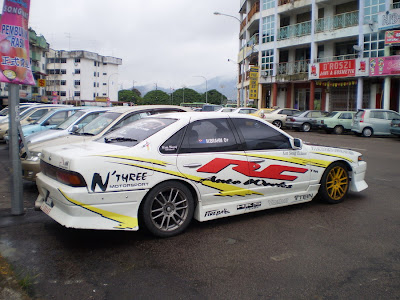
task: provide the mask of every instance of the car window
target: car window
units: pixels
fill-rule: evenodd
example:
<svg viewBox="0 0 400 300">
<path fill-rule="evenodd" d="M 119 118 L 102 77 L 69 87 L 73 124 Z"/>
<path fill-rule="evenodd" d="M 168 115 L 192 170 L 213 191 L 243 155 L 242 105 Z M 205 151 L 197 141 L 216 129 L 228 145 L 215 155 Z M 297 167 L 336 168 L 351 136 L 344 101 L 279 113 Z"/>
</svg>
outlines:
<svg viewBox="0 0 400 300">
<path fill-rule="evenodd" d="M 159 118 L 153 117 L 143 118 L 133 121 L 126 125 L 105 135 L 104 138 L 100 138 L 96 141 L 103 141 L 107 143 L 123 143 L 127 146 L 135 145 L 140 142 L 148 138 L 176 121 L 176 119 Z"/>
<path fill-rule="evenodd" d="M 386 115 L 385 112 L 381 111 L 371 111 L 370 114 L 370 118 L 381 119 L 386 119 Z"/>
<path fill-rule="evenodd" d="M 388 119 L 391 120 L 396 119 L 400 119 L 400 115 L 394 112 L 387 112 L 388 116 Z"/>
<path fill-rule="evenodd" d="M 364 110 L 361 110 L 357 111 L 357 112 L 355 116 L 355 118 L 359 118 L 363 115 L 365 111 Z"/>
<path fill-rule="evenodd" d="M 288 149 L 292 147 L 289 141 L 289 138 L 273 128 L 259 121 L 250 119 L 240 119 L 234 118 L 233 121 L 235 126 L 238 131 L 242 136 L 245 142 L 247 150 L 255 150 L 278 149 Z"/>
<path fill-rule="evenodd" d="M 86 125 L 76 132 L 79 134 L 82 134 L 87 133 L 92 135 L 96 135 L 106 128 L 106 127 L 119 117 L 121 116 L 121 113 L 112 112 L 108 112 L 96 118 L 91 122 Z"/>
<path fill-rule="evenodd" d="M 332 112 L 327 115 L 325 116 L 328 117 L 333 117 L 339 113 L 337 112 Z M 339 116 L 340 119 L 342 115 L 343 117 L 343 113 L 341 116 Z"/>
<path fill-rule="evenodd" d="M 350 113 L 341 113 L 341 115 L 337 118 L 342 119 L 352 119 L 352 114 Z"/>
<path fill-rule="evenodd" d="M 54 128 L 57 129 L 63 130 L 67 128 L 79 118 L 86 112 L 83 111 L 78 111 L 72 115 L 61 123 L 56 127 Z"/>
<path fill-rule="evenodd" d="M 277 113 L 284 114 L 289 116 L 293 115 L 294 111 L 290 110 L 286 110 L 284 109 L 279 112 Z"/>
<path fill-rule="evenodd" d="M 227 119 L 210 119 L 206 120 L 196 121 L 188 125 L 180 151 L 180 153 L 191 153 L 214 152 L 237 151 L 239 148 L 231 128 L 228 123 Z"/>
<path fill-rule="evenodd" d="M 141 112 L 139 113 L 134 113 L 130 115 L 125 117 L 121 120 L 114 126 L 113 125 L 112 131 L 113 131 L 122 127 L 135 121 L 150 115 L 150 112 Z"/>
<path fill-rule="evenodd" d="M 178 147 L 180 146 L 182 138 L 186 128 L 183 128 L 169 138 L 166 142 L 162 144 L 160 148 L 160 152 L 164 154 L 174 154 L 178 152 Z"/>
<path fill-rule="evenodd" d="M 311 112 L 310 117 L 315 118 L 322 116 L 321 115 L 321 113 L 319 112 Z"/>
<path fill-rule="evenodd" d="M 29 117 L 33 120 L 37 120 L 49 111 L 49 109 L 40 109 L 42 110 L 38 110 L 32 113 Z"/>
<path fill-rule="evenodd" d="M 67 118 L 68 112 L 69 111 L 60 111 L 55 113 L 46 121 L 46 125 L 56 125 L 60 123 Z"/>
</svg>

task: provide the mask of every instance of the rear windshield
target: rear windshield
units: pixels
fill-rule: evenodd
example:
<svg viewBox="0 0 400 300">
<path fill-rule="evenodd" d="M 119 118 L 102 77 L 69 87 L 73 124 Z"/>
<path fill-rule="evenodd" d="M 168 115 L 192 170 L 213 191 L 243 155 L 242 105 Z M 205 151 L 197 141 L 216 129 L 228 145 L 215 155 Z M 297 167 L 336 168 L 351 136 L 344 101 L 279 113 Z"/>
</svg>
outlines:
<svg viewBox="0 0 400 300">
<path fill-rule="evenodd" d="M 327 115 L 326 114 L 327 119 L 328 117 L 332 117 L 338 114 L 338 112 L 332 112 Z"/>
<path fill-rule="evenodd" d="M 363 115 L 364 111 L 365 110 L 360 110 L 356 113 L 355 118 L 359 118 Z"/>
</svg>

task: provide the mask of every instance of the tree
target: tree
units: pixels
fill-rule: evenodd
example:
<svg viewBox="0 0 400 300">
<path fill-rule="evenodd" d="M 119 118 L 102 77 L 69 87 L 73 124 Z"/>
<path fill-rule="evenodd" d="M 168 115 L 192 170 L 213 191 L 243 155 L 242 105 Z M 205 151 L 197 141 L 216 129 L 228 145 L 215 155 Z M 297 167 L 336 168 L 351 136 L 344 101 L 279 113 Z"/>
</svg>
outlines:
<svg viewBox="0 0 400 300">
<path fill-rule="evenodd" d="M 145 105 L 158 104 L 162 104 L 166 105 L 167 104 L 171 104 L 171 102 L 170 95 L 169 95 L 163 91 L 159 90 L 154 90 L 149 92 L 142 98 L 142 99 L 139 104 Z"/>
<path fill-rule="evenodd" d="M 215 89 L 214 89 L 207 91 L 207 100 L 209 104 L 219 104 L 217 105 L 225 104 L 227 100 L 227 97 Z M 203 102 L 205 102 L 206 97 L 205 93 L 201 95 L 202 97 Z"/>
<path fill-rule="evenodd" d="M 203 102 L 199 93 L 192 89 L 186 88 L 180 88 L 182 89 L 178 89 L 173 92 L 173 103 L 174 105 L 178 105 L 183 102 L 188 103 L 199 102 Z"/>
<path fill-rule="evenodd" d="M 138 104 L 140 101 L 141 100 L 140 93 L 140 91 L 138 95 L 136 91 L 128 90 L 120 90 L 118 93 L 118 101 L 127 102 L 132 102 L 136 104 Z"/>
</svg>

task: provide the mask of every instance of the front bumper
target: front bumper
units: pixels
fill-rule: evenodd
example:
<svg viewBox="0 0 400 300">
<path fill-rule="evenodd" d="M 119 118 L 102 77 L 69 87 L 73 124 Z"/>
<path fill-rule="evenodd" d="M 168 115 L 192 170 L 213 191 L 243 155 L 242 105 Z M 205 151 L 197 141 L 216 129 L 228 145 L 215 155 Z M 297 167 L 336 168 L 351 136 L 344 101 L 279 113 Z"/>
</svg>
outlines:
<svg viewBox="0 0 400 300">
<path fill-rule="evenodd" d="M 350 185 L 350 191 L 356 192 L 360 192 L 367 188 L 368 188 L 368 184 L 365 181 L 365 176 L 367 167 L 367 163 L 364 161 L 358 162 L 358 166 L 354 167 L 353 166 L 352 175 L 352 179 Z"/>
<path fill-rule="evenodd" d="M 138 210 L 141 202 L 148 190 L 129 191 L 104 193 L 89 193 L 86 187 L 75 188 L 64 185 L 48 177 L 40 172 L 37 177 L 37 183 L 39 195 L 35 203 L 35 208 L 39 208 L 60 224 L 69 228 L 112 230 L 138 230 Z"/>
<path fill-rule="evenodd" d="M 21 159 L 22 177 L 23 179 L 31 181 L 36 181 L 36 177 L 37 175 L 40 171 L 40 160 L 38 159 L 37 161 L 33 161 L 25 159 Z"/>
</svg>

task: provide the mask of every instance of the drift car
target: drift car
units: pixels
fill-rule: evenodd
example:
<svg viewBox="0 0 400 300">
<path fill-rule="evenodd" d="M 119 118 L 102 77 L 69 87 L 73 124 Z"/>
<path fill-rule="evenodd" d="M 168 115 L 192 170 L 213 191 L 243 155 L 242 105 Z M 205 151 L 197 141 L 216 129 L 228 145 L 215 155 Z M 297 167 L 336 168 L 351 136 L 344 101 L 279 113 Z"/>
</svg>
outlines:
<svg viewBox="0 0 400 300">
<path fill-rule="evenodd" d="M 193 219 L 204 221 L 266 209 L 311 201 L 317 194 L 328 203 L 340 203 L 349 191 L 360 192 L 368 187 L 364 179 L 367 166 L 360 153 L 345 149 L 308 145 L 259 118 L 241 114 L 221 113 L 208 114 L 191 112 L 166 114 L 147 117 L 134 122 L 93 141 L 85 143 L 65 145 L 43 149 L 41 156 L 41 173 L 37 175 L 38 196 L 35 205 L 63 226 L 74 228 L 124 230 L 137 230 L 143 225 L 156 236 L 167 237 L 181 233 Z"/>
</svg>

